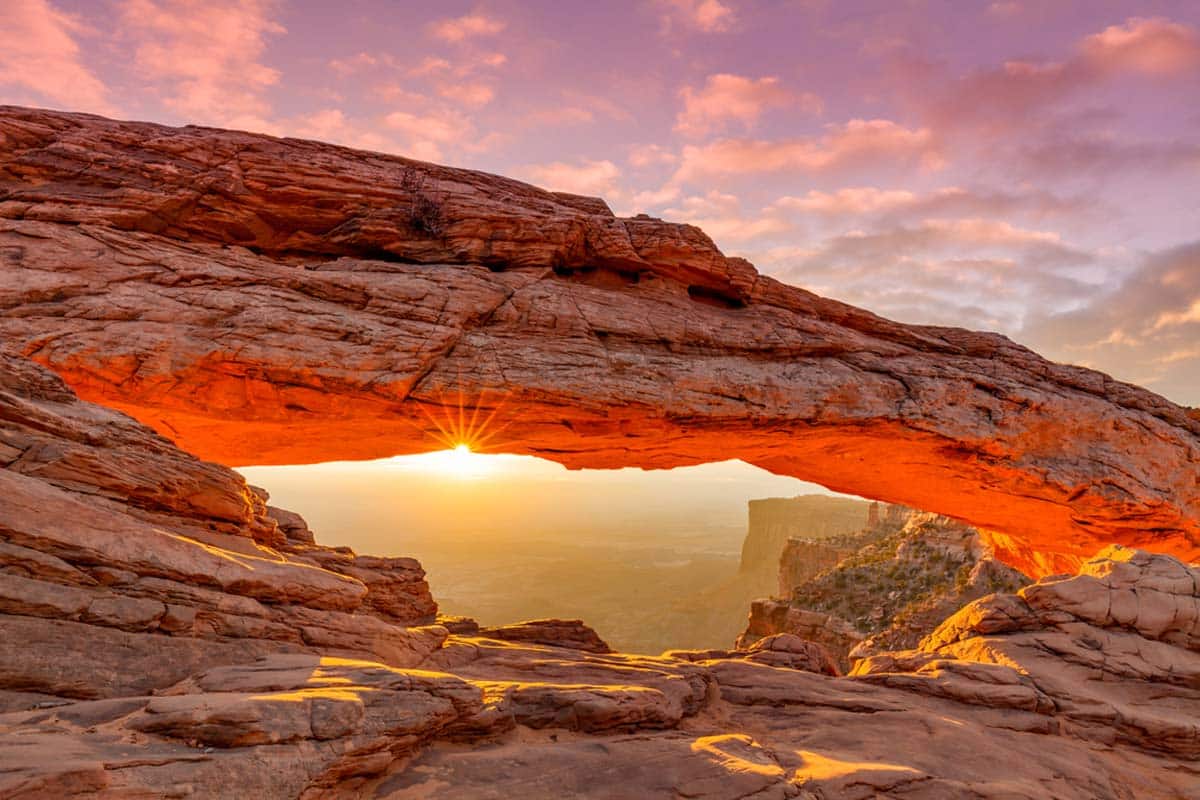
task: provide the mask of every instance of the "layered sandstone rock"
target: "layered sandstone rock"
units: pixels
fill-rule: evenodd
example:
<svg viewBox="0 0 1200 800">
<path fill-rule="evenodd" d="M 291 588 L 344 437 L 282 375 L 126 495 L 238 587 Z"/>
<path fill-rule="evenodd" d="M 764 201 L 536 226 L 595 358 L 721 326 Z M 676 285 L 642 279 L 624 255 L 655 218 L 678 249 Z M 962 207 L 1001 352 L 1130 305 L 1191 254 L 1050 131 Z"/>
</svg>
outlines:
<svg viewBox="0 0 1200 800">
<path fill-rule="evenodd" d="M 789 498 L 765 498 L 748 501 L 747 534 L 742 547 L 740 569 L 741 573 L 759 573 L 774 577 L 779 569 L 780 555 L 790 538 L 818 540 L 855 533 L 868 524 L 871 504 L 861 500 L 820 495 L 805 495 Z"/>
<path fill-rule="evenodd" d="M 499 640 L 564 647 L 598 653 L 611 653 L 611 649 L 595 631 L 580 620 L 541 619 L 502 626 L 477 629 L 478 635 Z"/>
<path fill-rule="evenodd" d="M 826 648 L 845 669 L 849 665 L 848 654 L 867 637 L 847 620 L 836 615 L 799 607 L 785 600 L 761 599 L 752 603 L 748 614 L 746 627 L 736 640 L 735 648 L 744 648 L 765 637 L 780 635 L 793 635 L 803 640 L 819 644 Z"/>
<path fill-rule="evenodd" d="M 1200 510 L 1200 418 L 1151 393 L 1079 367 L 1052 364 L 999 335 L 897 324 L 758 275 L 747 262 L 724 257 L 700 231 L 647 218 L 616 219 L 600 201 L 550 193 L 503 178 L 313 143 L 231 132 L 116 122 L 85 116 L 5 107 L 0 117 L 0 337 L 67 378 L 83 396 L 125 410 L 199 455 L 232 464 L 291 463 L 391 455 L 445 446 L 435 420 L 456 418 L 460 403 L 490 422 L 476 445 L 552 458 L 570 466 L 669 466 L 737 457 L 779 473 L 817 480 L 833 488 L 936 511 L 1000 532 L 995 542 L 1004 559 L 1034 575 L 1069 568 L 1110 540 L 1197 558 Z M 438 206 L 437 225 L 415 213 L 430 201 Z"/>
<path fill-rule="evenodd" d="M 21 695 L 10 697 L 0 690 L 4 707 L 20 706 L 26 695 L 98 699 L 146 691 L 175 682 L 208 665 L 250 660 L 274 651 L 317 652 L 363 657 L 399 665 L 416 663 L 447 635 L 440 627 L 415 627 L 432 621 L 437 609 L 418 563 L 410 559 L 373 559 L 288 538 L 264 503 L 264 497 L 229 469 L 194 459 L 129 417 L 77 400 L 59 378 L 27 360 L 0 350 L 0 565 L 0 685 Z M 283 517 L 295 531 L 297 517 Z"/>
<path fill-rule="evenodd" d="M 874 523 L 856 534 L 823 541 L 791 540 L 780 558 L 780 596 L 752 602 L 746 629 L 738 639 L 739 647 L 771 634 L 790 633 L 825 645 L 844 669 L 854 660 L 880 650 L 910 649 L 961 606 L 986 594 L 1017 589 L 1030 581 L 1028 577 L 997 560 L 984 532 L 938 515 L 898 508 L 890 516 L 874 515 Z"/>
<path fill-rule="evenodd" d="M 774 596 L 784 598 L 789 597 L 795 588 L 822 573 L 834 567 L 841 561 L 857 552 L 858 548 L 849 542 L 823 542 L 819 540 L 791 538 L 786 543 L 779 556 L 777 568 L 777 592 Z"/>
<path fill-rule="evenodd" d="M 173 797 L 240 798 L 609 798 L 872 797 L 1179 798 L 1196 786 L 1200 573 L 1169 558 L 1113 548 L 1088 564 L 1080 577 L 1047 579 L 1015 595 L 983 599 L 948 621 L 917 650 L 866 659 L 854 678 L 838 678 L 823 648 L 791 635 L 773 636 L 738 651 L 683 652 L 653 657 L 604 652 L 593 631 L 573 621 L 546 621 L 483 631 L 463 619 L 444 620 L 462 634 L 420 625 L 432 608 L 411 561 L 372 559 L 314 545 L 303 521 L 267 507 L 262 496 L 229 470 L 194 459 L 127 417 L 77 400 L 55 376 L 17 356 L 0 356 L 0 479 L 5 499 L 0 512 L 0 797 L 9 799 Z"/>
<path fill-rule="evenodd" d="M 268 137 L 120 123 L 85 116 L 7 109 L 0 116 L 0 335 L 22 352 L 0 357 L 0 797 L 7 798 L 612 798 L 1181 798 L 1199 785 L 1200 573 L 1171 557 L 1110 548 L 1081 571 L 973 603 L 913 650 L 864 659 L 853 678 L 832 677 L 813 643 L 780 635 L 737 652 L 651 657 L 605 652 L 587 627 L 559 621 L 519 627 L 510 640 L 491 638 L 462 619 L 440 627 L 418 563 L 319 547 L 301 519 L 277 510 L 229 469 L 194 458 L 126 415 L 76 399 L 65 383 L 21 355 L 50 365 L 88 396 L 107 399 L 206 455 L 237 462 L 367 456 L 427 446 L 432 414 L 482 402 L 512 451 L 549 453 L 570 465 L 661 465 L 739 455 L 771 468 L 950 513 L 1004 530 L 1009 558 L 1049 568 L 1108 538 L 1193 553 L 1197 420 L 1157 397 L 1084 370 L 1052 365 L 998 337 L 900 325 L 774 283 L 717 252 L 700 232 L 647 219 L 617 220 L 597 201 L 550 194 L 505 179 Z M 442 199 L 433 219 L 415 191 Z"/>
<path fill-rule="evenodd" d="M 1019 708 L 1048 716 L 1063 733 L 1109 745 L 1120 743 L 1200 763 L 1200 696 L 1193 689 L 1200 674 L 1200 571 L 1171 558 L 1112 546 L 1084 564 L 1078 576 L 1050 576 L 1013 594 L 992 595 L 966 606 L 927 637 L 916 650 L 882 654 L 859 661 L 853 674 L 867 681 L 993 708 Z"/>
</svg>

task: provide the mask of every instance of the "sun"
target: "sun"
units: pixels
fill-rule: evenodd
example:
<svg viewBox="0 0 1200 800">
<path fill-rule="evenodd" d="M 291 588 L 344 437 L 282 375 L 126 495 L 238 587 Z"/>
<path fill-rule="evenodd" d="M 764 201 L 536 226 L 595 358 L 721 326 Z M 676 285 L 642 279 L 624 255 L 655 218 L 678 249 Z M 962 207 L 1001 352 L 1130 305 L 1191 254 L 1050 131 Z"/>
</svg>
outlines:
<svg viewBox="0 0 1200 800">
<path fill-rule="evenodd" d="M 402 457 L 404 464 L 411 468 L 416 468 L 429 474 L 451 479 L 468 480 L 484 478 L 494 471 L 498 456 L 490 456 L 475 452 L 468 442 L 459 442 L 450 448 L 421 454 Z"/>
</svg>

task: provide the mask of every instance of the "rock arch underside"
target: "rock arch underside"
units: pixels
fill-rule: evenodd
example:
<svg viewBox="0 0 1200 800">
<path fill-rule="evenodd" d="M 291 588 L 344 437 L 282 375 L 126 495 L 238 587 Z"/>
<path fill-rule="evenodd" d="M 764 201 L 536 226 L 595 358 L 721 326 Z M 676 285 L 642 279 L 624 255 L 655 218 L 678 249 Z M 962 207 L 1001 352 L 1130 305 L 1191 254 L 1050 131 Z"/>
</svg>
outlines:
<svg viewBox="0 0 1200 800">
<path fill-rule="evenodd" d="M 759 275 L 747 261 L 724 256 L 700 230 L 643 216 L 618 219 L 601 200 L 544 191 L 506 178 L 304 141 L 194 127 L 178 128 L 0 106 L 0 797 L 328 797 L 1189 797 L 1200 782 L 1200 601 L 1200 533 L 1200 413 L 1089 369 L 1053 363 L 997 334 L 902 324 Z M 945 514 L 985 529 L 998 556 L 1041 581 L 970 603 L 911 650 L 863 658 L 842 678 L 815 646 L 783 633 L 744 649 L 641 656 L 613 653 L 582 623 L 555 621 L 484 630 L 438 617 L 418 562 L 320 547 L 305 524 L 223 466 L 383 457 L 444 447 L 460 438 L 483 450 L 540 455 L 572 467 L 668 467 L 734 458 L 843 491 Z"/>
</svg>

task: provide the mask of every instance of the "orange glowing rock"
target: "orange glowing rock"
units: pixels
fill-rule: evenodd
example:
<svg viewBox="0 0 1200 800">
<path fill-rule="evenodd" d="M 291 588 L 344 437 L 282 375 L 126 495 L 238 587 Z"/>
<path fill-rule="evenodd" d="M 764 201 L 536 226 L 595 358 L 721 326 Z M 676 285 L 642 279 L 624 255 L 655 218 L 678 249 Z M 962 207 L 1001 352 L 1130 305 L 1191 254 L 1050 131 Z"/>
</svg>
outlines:
<svg viewBox="0 0 1200 800">
<path fill-rule="evenodd" d="M 992 543 L 1005 561 L 1034 576 L 1071 569 L 1109 542 L 1200 558 L 1200 417 L 1150 392 L 1090 370 L 1052 363 L 1000 335 L 896 323 L 757 274 L 745 260 L 724 257 L 700 230 L 644 217 L 617 219 L 600 200 L 546 192 L 508 179 L 316 143 L 197 128 L 178 129 L 10 107 L 0 111 L 1 336 L 20 351 L 57 371 L 82 397 L 124 410 L 203 458 L 239 465 L 371 458 L 444 448 L 447 418 L 481 424 L 474 449 L 534 454 L 574 467 L 667 467 L 734 458 L 848 492 L 939 512 L 994 532 Z M 413 223 L 413 190 L 400 177 L 409 168 L 421 170 L 440 197 L 438 236 Z"/>
</svg>

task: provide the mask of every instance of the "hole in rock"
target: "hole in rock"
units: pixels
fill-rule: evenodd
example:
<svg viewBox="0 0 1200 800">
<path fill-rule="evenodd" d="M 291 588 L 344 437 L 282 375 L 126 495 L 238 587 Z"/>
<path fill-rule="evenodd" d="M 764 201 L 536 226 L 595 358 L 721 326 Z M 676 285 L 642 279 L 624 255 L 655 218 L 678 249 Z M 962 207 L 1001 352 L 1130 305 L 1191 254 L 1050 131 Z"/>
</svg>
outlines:
<svg viewBox="0 0 1200 800">
<path fill-rule="evenodd" d="M 324 545 L 346 545 L 363 554 L 416 557 L 423 564 L 442 615 L 468 616 L 489 627 L 542 618 L 581 619 L 618 651 L 656 654 L 669 649 L 729 649 L 775 633 L 792 633 L 824 643 L 845 670 L 849 652 L 866 639 L 891 650 L 910 647 L 968 600 L 995 591 L 1013 591 L 1027 578 L 992 558 L 985 538 L 975 529 L 943 517 L 832 492 L 734 460 L 666 470 L 575 470 L 531 456 L 479 454 L 463 443 L 451 449 L 375 461 L 240 469 L 250 483 L 267 488 L 274 504 L 301 513 Z"/>
<path fill-rule="evenodd" d="M 347 545 L 362 554 L 416 557 L 423 565 L 441 614 L 469 616 L 488 626 L 539 618 L 583 619 L 616 650 L 656 654 L 668 648 L 729 648 L 744 628 L 752 599 L 775 594 L 777 567 L 770 555 L 752 552 L 757 568 L 742 570 L 750 500 L 818 493 L 831 501 L 836 497 L 821 487 L 734 461 L 664 470 L 574 470 L 531 456 L 478 454 L 461 445 L 453 449 L 375 461 L 240 468 L 249 483 L 268 489 L 273 504 L 302 514 L 322 545 Z M 866 501 L 844 500 L 860 508 L 857 516 L 866 519 Z"/>
</svg>

